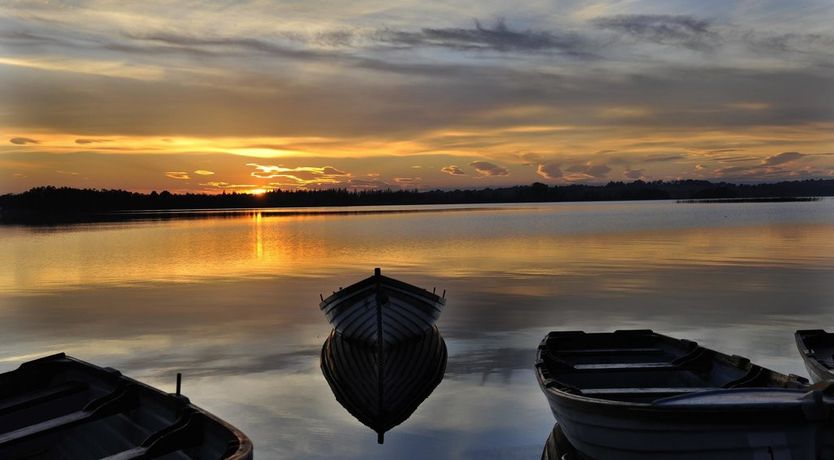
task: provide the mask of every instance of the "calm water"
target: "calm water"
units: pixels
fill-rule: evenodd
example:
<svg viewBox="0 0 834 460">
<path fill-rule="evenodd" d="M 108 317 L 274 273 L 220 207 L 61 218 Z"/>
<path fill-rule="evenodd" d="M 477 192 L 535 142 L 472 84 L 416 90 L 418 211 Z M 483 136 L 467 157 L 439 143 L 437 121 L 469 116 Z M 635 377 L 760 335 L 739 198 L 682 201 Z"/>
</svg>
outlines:
<svg viewBox="0 0 834 460">
<path fill-rule="evenodd" d="M 287 214 L 251 211 L 217 217 L 44 227 L 0 226 L 0 371 L 10 370 L 23 361 L 61 350 L 171 391 L 176 371 L 185 373 L 183 391 L 196 403 L 237 425 L 254 440 L 257 458 L 538 458 L 554 421 L 531 372 L 535 347 L 546 332 L 553 329 L 613 330 L 620 328 L 648 328 L 696 340 L 706 346 L 746 356 L 777 371 L 806 375 L 791 338 L 795 328 L 834 327 L 834 199 L 805 203 L 677 204 L 672 202 L 552 204 L 424 207 L 421 213 Z M 383 267 L 384 273 L 427 288 L 447 289 L 448 305 L 439 323 L 449 354 L 445 379 L 408 420 L 387 434 L 384 446 L 377 445 L 375 434 L 352 417 L 336 401 L 319 368 L 319 354 L 330 328 L 318 308 L 319 296 L 371 274 L 374 265 Z"/>
</svg>

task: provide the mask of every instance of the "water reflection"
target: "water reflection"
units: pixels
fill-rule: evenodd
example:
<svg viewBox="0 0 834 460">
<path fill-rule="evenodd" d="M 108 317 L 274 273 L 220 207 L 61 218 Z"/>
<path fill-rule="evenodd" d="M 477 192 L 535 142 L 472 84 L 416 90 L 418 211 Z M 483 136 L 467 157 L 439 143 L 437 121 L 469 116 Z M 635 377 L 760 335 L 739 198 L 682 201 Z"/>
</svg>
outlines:
<svg viewBox="0 0 834 460">
<path fill-rule="evenodd" d="M 834 323 L 834 199 L 813 203 L 678 205 L 674 203 L 603 203 L 532 205 L 450 212 L 297 215 L 241 214 L 216 218 L 97 224 L 45 229 L 0 226 L 0 371 L 13 369 L 23 361 L 61 351 L 122 371 L 127 375 L 173 392 L 176 372 L 184 373 L 183 390 L 194 402 L 238 426 L 254 440 L 258 458 L 349 459 L 514 459 L 538 457 L 554 419 L 531 371 L 536 345 L 551 329 L 609 330 L 649 328 L 698 341 L 706 346 L 742 356 L 780 372 L 806 375 L 795 349 L 793 331 Z M 317 305 L 321 289 L 348 285 L 380 265 L 419 286 L 443 286 L 452 295 L 438 323 L 449 355 L 445 379 L 405 422 L 386 434 L 384 446 L 374 444 L 371 433 L 337 402 L 320 368 L 321 348 L 331 330 Z"/>
<path fill-rule="evenodd" d="M 560 425 L 556 423 L 553 428 L 547 439 L 541 456 L 541 460 L 593 460 L 586 456 L 579 452 L 572 446 L 563 432 Z"/>
<path fill-rule="evenodd" d="M 338 402 L 354 417 L 377 433 L 378 444 L 384 443 L 384 433 L 408 419 L 421 403 L 425 401 L 443 379 L 447 362 L 447 351 L 445 343 L 436 325 L 422 337 L 387 348 L 375 347 L 348 339 L 334 330 L 322 345 L 321 360 L 321 370 Z"/>
</svg>

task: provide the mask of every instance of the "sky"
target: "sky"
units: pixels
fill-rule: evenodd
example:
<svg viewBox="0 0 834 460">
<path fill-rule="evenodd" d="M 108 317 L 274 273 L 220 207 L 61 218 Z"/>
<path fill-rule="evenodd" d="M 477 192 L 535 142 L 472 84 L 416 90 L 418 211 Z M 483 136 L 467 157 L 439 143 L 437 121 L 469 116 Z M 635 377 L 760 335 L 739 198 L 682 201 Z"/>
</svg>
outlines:
<svg viewBox="0 0 834 460">
<path fill-rule="evenodd" d="M 696 179 L 754 182 L 834 177 L 834 3 L 829 0 L 500 1 L 332 0 L 177 2 L 98 0 L 54 1 L 6 1 L 0 6 L 0 193 L 19 192 L 40 185 L 211 193 L 330 187 L 413 189 L 494 187 L 539 182 L 555 185 L 616 181 Z"/>
</svg>

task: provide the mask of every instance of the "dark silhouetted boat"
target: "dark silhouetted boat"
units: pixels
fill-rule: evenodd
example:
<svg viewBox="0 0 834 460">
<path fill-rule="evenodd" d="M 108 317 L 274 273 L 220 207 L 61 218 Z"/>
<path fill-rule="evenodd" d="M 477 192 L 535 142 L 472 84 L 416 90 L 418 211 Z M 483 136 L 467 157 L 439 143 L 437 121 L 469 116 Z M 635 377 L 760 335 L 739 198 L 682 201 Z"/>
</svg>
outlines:
<svg viewBox="0 0 834 460">
<path fill-rule="evenodd" d="M 834 458 L 832 409 L 834 396 L 826 387 L 809 386 L 804 378 L 780 374 L 750 363 L 748 359 L 719 353 L 702 347 L 693 341 L 674 339 L 645 329 L 610 333 L 554 332 L 547 335 L 538 348 L 536 374 L 556 419 L 573 447 L 591 458 L 644 459 L 653 458 L 696 459 L 805 459 Z"/>
<path fill-rule="evenodd" d="M 101 459 L 118 460 L 159 458 L 168 460 L 203 459 L 247 460 L 253 459 L 252 444 L 244 434 L 227 423 L 190 403 L 188 399 L 178 394 L 168 394 L 124 376 L 117 370 L 99 367 L 73 358 L 61 353 L 25 363 L 15 370 L 0 375 L 0 459 Z"/>
<path fill-rule="evenodd" d="M 332 332 L 323 345 L 321 356 L 321 369 L 337 400 L 349 413 L 378 434 L 378 442 L 383 443 L 385 432 L 405 421 L 432 392 L 443 379 L 447 361 L 447 352 L 445 343 L 437 328 L 433 326 L 429 331 L 418 338 L 387 348 L 371 347 L 364 343 L 351 340 L 336 331 Z"/>
<path fill-rule="evenodd" d="M 380 269 L 376 267 L 374 275 L 336 292 L 321 302 L 320 307 L 335 330 L 348 338 L 374 345 L 381 341 L 383 346 L 389 346 L 409 339 L 418 337 L 430 330 L 437 320 L 445 303 L 445 290 L 443 296 L 439 296 L 434 293 L 382 275 Z"/>
<path fill-rule="evenodd" d="M 834 381 L 834 333 L 829 333 L 824 330 L 798 330 L 795 334 L 796 343 L 812 381 L 817 382 Z"/>
</svg>

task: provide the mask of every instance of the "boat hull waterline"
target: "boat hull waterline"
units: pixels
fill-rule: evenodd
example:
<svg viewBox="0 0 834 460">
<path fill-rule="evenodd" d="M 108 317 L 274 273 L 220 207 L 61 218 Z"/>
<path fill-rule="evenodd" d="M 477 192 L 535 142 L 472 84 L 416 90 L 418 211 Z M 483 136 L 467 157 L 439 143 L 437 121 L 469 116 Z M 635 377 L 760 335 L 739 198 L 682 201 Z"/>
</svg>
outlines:
<svg viewBox="0 0 834 460">
<path fill-rule="evenodd" d="M 604 334 L 572 332 L 550 333 L 539 346 L 536 367 L 537 378 L 556 419 L 570 443 L 582 454 L 592 458 L 644 459 L 650 458 L 701 459 L 803 459 L 834 458 L 834 423 L 831 416 L 834 398 L 826 387 L 809 387 L 804 378 L 779 374 L 752 364 L 744 358 L 717 353 L 686 340 L 678 340 L 648 331 L 620 331 Z"/>
</svg>

